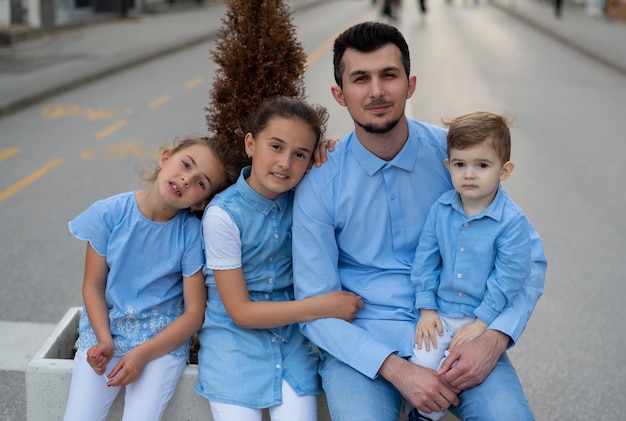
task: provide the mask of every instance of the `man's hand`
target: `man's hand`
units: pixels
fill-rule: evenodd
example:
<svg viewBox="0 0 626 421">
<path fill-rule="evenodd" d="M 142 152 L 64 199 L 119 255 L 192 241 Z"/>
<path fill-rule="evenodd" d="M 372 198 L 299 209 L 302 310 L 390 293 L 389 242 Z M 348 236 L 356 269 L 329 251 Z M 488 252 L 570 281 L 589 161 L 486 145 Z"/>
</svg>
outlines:
<svg viewBox="0 0 626 421">
<path fill-rule="evenodd" d="M 390 354 L 387 358 L 379 370 L 379 374 L 392 383 L 405 398 L 409 401 L 411 405 L 427 413 L 436 412 L 447 408 L 451 405 L 458 405 L 459 401 L 457 395 L 460 391 L 449 384 L 443 376 L 438 375 L 435 371 L 428 368 L 412 364 L 394 354 Z"/>
<path fill-rule="evenodd" d="M 494 330 L 487 330 L 477 338 L 457 346 L 450 350 L 450 353 L 441 366 L 437 373 L 445 377 L 449 384 L 458 389 L 462 390 L 470 388 L 482 383 L 492 370 L 500 356 L 505 350 L 510 338 L 504 333 Z"/>
</svg>

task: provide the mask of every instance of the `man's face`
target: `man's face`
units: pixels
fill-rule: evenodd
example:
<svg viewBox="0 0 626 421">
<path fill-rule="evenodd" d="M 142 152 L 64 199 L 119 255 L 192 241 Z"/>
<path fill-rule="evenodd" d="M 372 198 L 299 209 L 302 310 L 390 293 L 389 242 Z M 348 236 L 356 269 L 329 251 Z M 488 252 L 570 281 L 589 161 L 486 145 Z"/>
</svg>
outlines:
<svg viewBox="0 0 626 421">
<path fill-rule="evenodd" d="M 350 114 L 357 126 L 370 133 L 382 134 L 391 131 L 404 116 L 406 100 L 411 97 L 415 89 L 416 77 L 407 78 L 402 62 L 400 50 L 392 43 L 370 53 L 364 53 L 348 48 L 343 55 L 344 71 L 342 76 L 343 88 L 336 86 L 332 88 L 333 95 L 339 104 L 347 107 Z"/>
</svg>

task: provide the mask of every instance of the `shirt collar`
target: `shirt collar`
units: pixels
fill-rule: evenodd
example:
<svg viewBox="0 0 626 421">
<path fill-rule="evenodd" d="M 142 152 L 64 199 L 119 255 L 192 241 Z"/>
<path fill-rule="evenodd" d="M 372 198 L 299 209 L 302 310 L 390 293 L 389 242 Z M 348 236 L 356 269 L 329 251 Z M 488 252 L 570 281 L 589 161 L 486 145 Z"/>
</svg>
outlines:
<svg viewBox="0 0 626 421">
<path fill-rule="evenodd" d="M 503 216 L 505 204 L 508 196 L 500 183 L 496 195 L 493 200 L 487 208 L 481 212 L 467 219 L 470 219 L 468 220 L 479 219 L 483 217 L 488 217 L 496 221 L 500 221 Z M 458 212 L 466 216 L 461 203 L 460 195 L 454 190 L 450 190 L 442 195 L 439 199 L 440 203 L 450 206 Z"/>
<path fill-rule="evenodd" d="M 378 157 L 369 151 L 362 145 L 354 131 L 350 140 L 350 148 L 357 161 L 366 172 L 371 176 L 385 166 L 393 166 L 410 172 L 414 167 L 417 159 L 418 151 L 418 141 L 419 137 L 412 126 L 408 124 L 408 138 L 405 144 L 398 154 L 390 161 L 386 161 Z"/>
<path fill-rule="evenodd" d="M 246 180 L 251 174 L 251 166 L 247 166 L 242 169 L 236 184 L 239 192 L 244 200 L 261 213 L 267 216 L 274 207 L 278 207 L 279 211 L 286 208 L 288 199 L 288 195 L 282 193 L 277 199 L 273 200 L 266 198 L 250 187 Z"/>
</svg>

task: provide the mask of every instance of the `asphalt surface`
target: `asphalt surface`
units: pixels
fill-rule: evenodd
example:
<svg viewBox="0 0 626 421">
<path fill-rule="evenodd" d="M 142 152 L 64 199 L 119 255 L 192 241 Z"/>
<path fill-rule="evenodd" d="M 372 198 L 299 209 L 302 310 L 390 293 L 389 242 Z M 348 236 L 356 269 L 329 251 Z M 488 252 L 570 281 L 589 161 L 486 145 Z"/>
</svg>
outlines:
<svg viewBox="0 0 626 421">
<path fill-rule="evenodd" d="M 59 28 L 46 36 L 0 48 L 0 118 L 69 90 L 147 61 L 209 40 L 217 34 L 226 7 L 223 0 L 215 0 L 207 5 L 165 13 L 135 16 L 128 19 L 115 19 L 87 22 L 83 25 Z M 604 65 L 608 69 L 626 77 L 626 23 L 590 13 L 581 7 L 565 4 L 560 19 L 555 18 L 553 8 L 548 2 L 540 0 L 490 0 L 487 4 L 508 13 L 521 21 L 583 55 Z M 0 321 L 0 337 L 4 338 L 0 346 L 0 394 L 5 402 L 13 402 L 9 407 L 0 405 L 0 420 L 17 420 L 25 407 L 24 386 L 24 371 L 30 359 L 55 326 L 50 323 L 28 323 Z M 309 7 L 326 0 L 291 0 L 293 7 Z"/>
</svg>

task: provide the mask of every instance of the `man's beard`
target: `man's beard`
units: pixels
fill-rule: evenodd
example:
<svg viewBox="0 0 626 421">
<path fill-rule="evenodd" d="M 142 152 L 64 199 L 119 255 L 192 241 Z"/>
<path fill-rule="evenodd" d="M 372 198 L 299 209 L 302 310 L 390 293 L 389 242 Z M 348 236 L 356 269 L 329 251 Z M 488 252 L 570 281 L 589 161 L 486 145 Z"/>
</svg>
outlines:
<svg viewBox="0 0 626 421">
<path fill-rule="evenodd" d="M 362 128 L 368 133 L 373 134 L 385 134 L 391 131 L 398 124 L 402 117 L 397 118 L 399 119 L 392 120 L 385 122 L 379 125 L 371 124 L 363 124 L 355 120 L 355 123 Z"/>
</svg>

